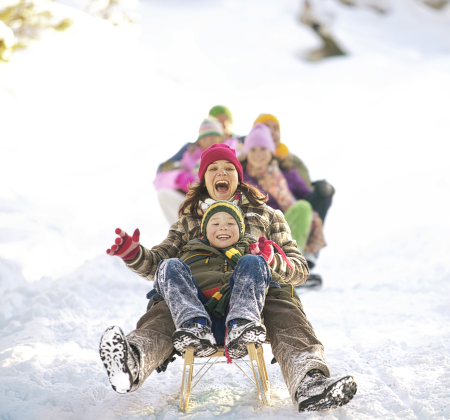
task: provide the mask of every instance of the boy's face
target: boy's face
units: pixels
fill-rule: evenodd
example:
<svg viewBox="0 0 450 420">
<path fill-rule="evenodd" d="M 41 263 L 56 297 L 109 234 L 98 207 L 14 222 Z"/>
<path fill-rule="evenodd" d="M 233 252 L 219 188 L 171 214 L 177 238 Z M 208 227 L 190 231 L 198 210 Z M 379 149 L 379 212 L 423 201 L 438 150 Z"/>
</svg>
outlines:
<svg viewBox="0 0 450 420">
<path fill-rule="evenodd" d="M 220 114 L 216 116 L 216 117 L 221 123 L 223 127 L 225 135 L 225 138 L 229 138 L 231 136 L 232 132 L 232 123 L 229 116 L 225 114 Z"/>
<path fill-rule="evenodd" d="M 280 129 L 277 123 L 273 121 L 267 121 L 263 123 L 270 129 L 276 149 L 280 144 Z"/>
<path fill-rule="evenodd" d="M 235 219 L 229 213 L 223 212 L 218 212 L 211 217 L 206 228 L 206 236 L 212 246 L 218 248 L 225 248 L 234 244 L 239 240 L 239 227 Z"/>
<path fill-rule="evenodd" d="M 212 134 L 203 137 L 197 140 L 198 145 L 199 145 L 202 150 L 203 151 L 210 147 L 212 145 L 221 143 L 223 139 L 222 136 L 216 134 Z"/>
</svg>

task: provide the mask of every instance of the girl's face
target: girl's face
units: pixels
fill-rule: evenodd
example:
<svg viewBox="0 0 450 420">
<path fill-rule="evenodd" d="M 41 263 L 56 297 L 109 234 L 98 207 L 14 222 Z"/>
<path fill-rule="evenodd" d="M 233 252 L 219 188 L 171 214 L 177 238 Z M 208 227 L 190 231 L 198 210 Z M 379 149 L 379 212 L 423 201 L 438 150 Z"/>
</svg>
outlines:
<svg viewBox="0 0 450 420">
<path fill-rule="evenodd" d="M 234 244 L 239 240 L 239 227 L 233 216 L 225 212 L 218 212 L 212 216 L 208 222 L 206 229 L 206 236 L 212 246 L 218 248 L 225 248 Z"/>
<path fill-rule="evenodd" d="M 202 150 L 203 151 L 210 147 L 211 145 L 221 143 L 223 139 L 222 136 L 216 134 L 212 134 L 203 137 L 197 140 L 198 145 L 199 145 Z"/>
<path fill-rule="evenodd" d="M 229 138 L 231 136 L 232 132 L 232 123 L 228 115 L 224 114 L 220 114 L 216 116 L 216 117 L 221 123 L 223 127 L 225 135 L 225 138 Z"/>
<path fill-rule="evenodd" d="M 215 200 L 229 200 L 235 193 L 238 186 L 238 172 L 233 164 L 225 160 L 218 160 L 209 165 L 204 176 L 206 188 L 211 198 Z"/>
<path fill-rule="evenodd" d="M 248 151 L 247 155 L 247 159 L 250 164 L 255 168 L 266 168 L 272 160 L 272 154 L 269 149 L 262 147 L 257 146 L 253 148 Z"/>
<path fill-rule="evenodd" d="M 263 123 L 270 129 L 273 139 L 276 149 L 280 144 L 280 129 L 277 123 L 273 121 L 267 121 Z"/>
</svg>

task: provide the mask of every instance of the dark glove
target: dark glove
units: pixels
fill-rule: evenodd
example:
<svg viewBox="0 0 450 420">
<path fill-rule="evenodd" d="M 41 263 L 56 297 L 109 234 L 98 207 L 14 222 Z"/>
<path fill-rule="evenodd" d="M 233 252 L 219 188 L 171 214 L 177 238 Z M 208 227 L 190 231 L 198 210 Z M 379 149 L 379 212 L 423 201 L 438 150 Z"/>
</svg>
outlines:
<svg viewBox="0 0 450 420">
<path fill-rule="evenodd" d="M 174 349 L 170 356 L 159 366 L 156 369 L 157 373 L 165 372 L 169 363 L 174 362 L 176 359 L 175 355 L 176 356 L 182 356 L 182 354 L 175 349 Z"/>
</svg>

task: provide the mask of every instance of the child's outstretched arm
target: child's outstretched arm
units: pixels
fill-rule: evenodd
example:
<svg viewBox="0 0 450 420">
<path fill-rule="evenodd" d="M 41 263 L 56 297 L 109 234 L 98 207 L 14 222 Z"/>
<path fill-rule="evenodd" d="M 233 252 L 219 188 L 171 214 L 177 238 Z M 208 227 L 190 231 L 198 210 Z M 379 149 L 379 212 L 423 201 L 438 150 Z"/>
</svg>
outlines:
<svg viewBox="0 0 450 420">
<path fill-rule="evenodd" d="M 137 228 L 131 238 L 127 233 L 120 229 L 116 229 L 116 233 L 121 237 L 116 239 L 115 244 L 107 251 L 108 255 L 116 255 L 122 258 L 127 266 L 134 272 L 147 280 L 153 280 L 153 277 L 161 260 L 171 258 L 176 258 L 179 252 L 188 241 L 199 235 L 199 229 L 194 229 L 192 236 L 187 233 L 189 230 L 189 223 L 184 216 L 170 228 L 167 238 L 158 245 L 154 246 L 149 250 L 139 243 L 139 231 Z"/>
</svg>

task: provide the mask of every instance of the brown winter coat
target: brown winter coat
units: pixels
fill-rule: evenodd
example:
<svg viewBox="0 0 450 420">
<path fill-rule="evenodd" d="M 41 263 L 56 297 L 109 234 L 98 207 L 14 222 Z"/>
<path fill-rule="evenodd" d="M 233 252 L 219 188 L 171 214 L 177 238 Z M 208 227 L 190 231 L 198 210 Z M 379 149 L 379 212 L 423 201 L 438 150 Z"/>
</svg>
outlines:
<svg viewBox="0 0 450 420">
<path fill-rule="evenodd" d="M 309 271 L 306 261 L 291 236 L 290 229 L 281 211 L 272 209 L 264 204 L 253 206 L 244 197 L 238 205 L 244 213 L 245 232 L 257 238 L 263 236 L 277 243 L 284 251 L 294 269 L 290 269 L 279 253 L 275 253 L 274 262 L 272 266 L 273 270 L 281 276 L 285 282 L 296 286 L 303 283 L 309 277 Z M 167 238 L 160 244 L 150 249 L 150 250 L 141 245 L 140 251 L 135 258 L 126 262 L 127 266 L 133 271 L 148 280 L 152 280 L 160 260 L 178 257 L 179 253 L 188 242 L 201 236 L 201 218 L 194 217 L 187 213 L 171 226 Z"/>
</svg>

